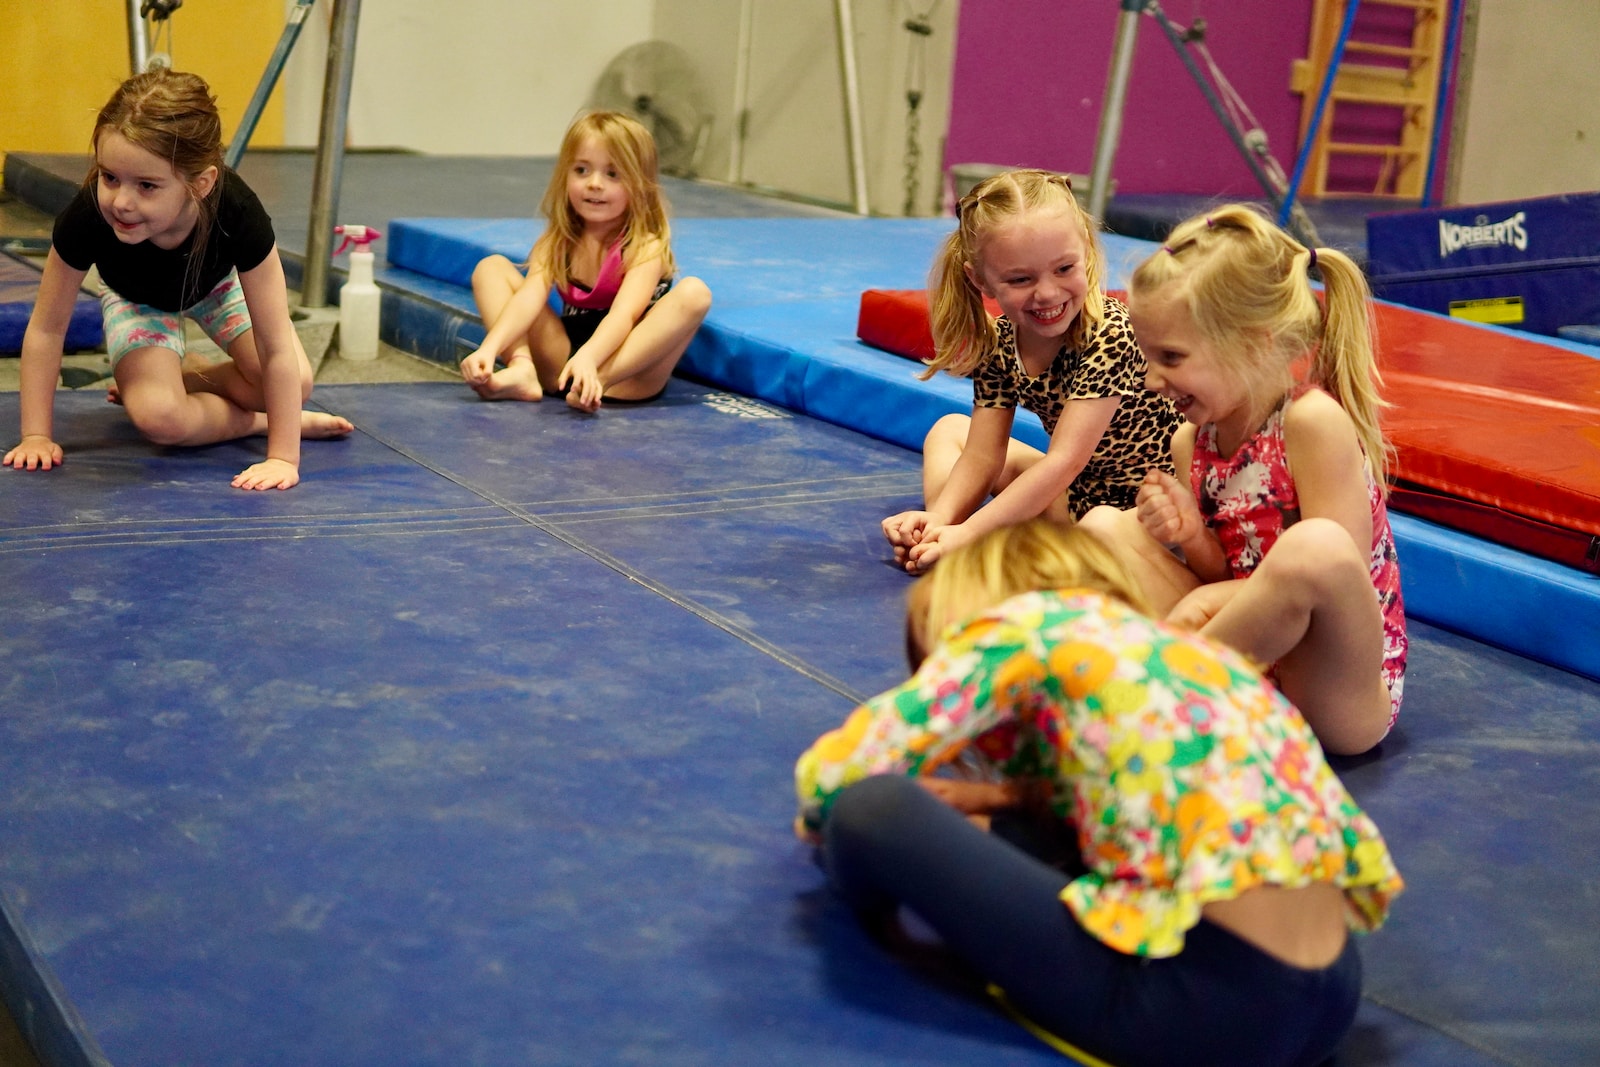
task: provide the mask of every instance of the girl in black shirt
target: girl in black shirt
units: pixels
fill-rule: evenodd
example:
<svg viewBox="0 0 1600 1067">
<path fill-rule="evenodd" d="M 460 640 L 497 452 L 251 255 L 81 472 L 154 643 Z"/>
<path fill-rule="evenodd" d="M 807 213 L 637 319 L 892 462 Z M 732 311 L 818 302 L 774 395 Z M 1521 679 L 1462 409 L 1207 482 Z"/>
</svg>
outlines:
<svg viewBox="0 0 1600 1067">
<path fill-rule="evenodd" d="M 37 301 L 24 337 L 21 368 L 21 441 L 2 460 L 13 469 L 46 470 L 63 462 L 63 451 L 53 438 L 53 397 L 63 354 L 63 340 L 77 293 L 90 267 L 97 267 L 104 286 L 102 304 L 117 396 L 141 434 L 158 444 L 195 446 L 261 433 L 267 436 L 267 457 L 233 478 L 233 486 L 248 489 L 288 489 L 298 482 L 300 438 L 347 435 L 352 424 L 340 417 L 300 409 L 312 388 L 311 366 L 290 320 L 286 283 L 269 216 L 242 178 L 224 167 L 220 118 L 206 82 L 194 75 L 160 69 L 137 75 L 121 85 L 98 115 L 93 139 L 95 163 L 84 186 L 56 221 Z M 230 357 L 229 363 L 184 372 L 184 317 L 193 318 Z"/>
</svg>

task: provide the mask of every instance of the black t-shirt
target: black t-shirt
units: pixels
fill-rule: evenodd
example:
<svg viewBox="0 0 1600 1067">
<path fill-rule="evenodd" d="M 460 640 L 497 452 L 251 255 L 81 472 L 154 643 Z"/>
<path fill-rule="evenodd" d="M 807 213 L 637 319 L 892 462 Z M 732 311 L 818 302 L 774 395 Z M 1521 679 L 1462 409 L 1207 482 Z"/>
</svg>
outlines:
<svg viewBox="0 0 1600 1067">
<path fill-rule="evenodd" d="M 81 271 L 97 265 L 102 281 L 125 299 L 175 313 L 195 305 L 235 268 L 244 273 L 259 265 L 273 249 L 275 240 L 271 219 L 250 187 L 233 170 L 224 168 L 217 216 L 205 248 L 203 264 L 185 286 L 189 254 L 196 238 L 193 233 L 176 249 L 164 250 L 147 240 L 134 245 L 123 244 L 100 213 L 94 184 L 82 189 L 55 220 L 52 241 L 56 252 L 69 266 Z"/>
</svg>

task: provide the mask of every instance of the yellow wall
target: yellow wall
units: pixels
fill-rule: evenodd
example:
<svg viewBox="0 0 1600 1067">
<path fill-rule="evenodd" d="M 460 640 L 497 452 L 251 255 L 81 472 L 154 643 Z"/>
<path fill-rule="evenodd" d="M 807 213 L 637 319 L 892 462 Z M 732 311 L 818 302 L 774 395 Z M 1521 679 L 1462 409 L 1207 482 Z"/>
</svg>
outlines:
<svg viewBox="0 0 1600 1067">
<path fill-rule="evenodd" d="M 130 71 L 126 0 L 51 0 L 47 2 L 5 1 L 0 30 L 0 118 L 0 152 L 87 152 L 95 114 Z M 285 0 L 190 0 L 171 14 L 168 28 L 160 28 L 153 51 L 171 51 L 174 68 L 201 74 L 217 94 L 226 139 L 230 139 L 276 46 L 285 22 Z M 281 81 L 250 139 L 253 146 L 281 145 L 284 137 Z M 334 0 L 323 0 L 315 14 Z"/>
</svg>

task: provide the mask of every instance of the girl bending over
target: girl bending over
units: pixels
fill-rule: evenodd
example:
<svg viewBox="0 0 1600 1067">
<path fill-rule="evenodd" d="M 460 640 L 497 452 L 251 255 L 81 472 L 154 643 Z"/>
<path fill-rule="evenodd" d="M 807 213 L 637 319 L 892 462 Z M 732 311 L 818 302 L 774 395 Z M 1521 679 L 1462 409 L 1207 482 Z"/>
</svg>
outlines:
<svg viewBox="0 0 1600 1067">
<path fill-rule="evenodd" d="M 913 588 L 907 627 L 916 671 L 908 682 L 867 702 L 802 755 L 796 769 L 801 837 L 820 842 L 832 882 L 863 918 L 893 934 L 899 905 L 914 913 L 1036 1029 L 1119 1067 L 1226 1064 L 1236 1067 L 1311 1067 L 1330 1056 L 1356 1016 L 1362 971 L 1351 929 L 1376 929 L 1403 885 L 1377 829 L 1342 787 L 1301 715 L 1244 658 L 1226 647 L 1148 617 L 1116 559 L 1084 531 L 1034 520 L 990 534 L 950 554 Z M 968 815 L 999 813 L 1021 803 L 1066 832 L 1079 853 L 1058 866 L 975 825 Z M 994 784 L 925 776 L 959 758 L 976 759 L 999 772 Z"/>
</svg>

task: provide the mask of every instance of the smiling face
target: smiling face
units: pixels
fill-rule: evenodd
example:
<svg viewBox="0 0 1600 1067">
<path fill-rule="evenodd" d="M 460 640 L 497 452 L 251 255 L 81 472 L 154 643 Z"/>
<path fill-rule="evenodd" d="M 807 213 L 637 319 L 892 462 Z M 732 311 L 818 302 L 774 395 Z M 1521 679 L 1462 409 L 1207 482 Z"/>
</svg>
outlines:
<svg viewBox="0 0 1600 1067">
<path fill-rule="evenodd" d="M 1184 301 L 1169 286 L 1153 293 L 1135 295 L 1129 302 L 1130 322 L 1147 363 L 1146 388 L 1169 397 L 1180 414 L 1196 426 L 1215 422 L 1226 437 L 1240 428 L 1233 425 L 1250 421 L 1249 390 L 1230 373 L 1212 344 L 1200 334 Z"/>
<path fill-rule="evenodd" d="M 994 228 L 984 240 L 975 263 L 968 266 L 969 276 L 975 285 L 998 303 L 1004 315 L 1014 324 L 1024 357 L 1052 358 L 1083 308 L 1089 288 L 1085 267 L 1087 252 L 1085 233 L 1075 214 L 1063 206 L 1038 209 L 1018 216 Z"/>
<path fill-rule="evenodd" d="M 581 219 L 586 230 L 611 231 L 618 227 L 626 216 L 629 205 L 629 195 L 619 170 L 603 142 L 597 137 L 589 136 L 580 141 L 567 178 L 567 196 L 573 212 Z"/>
<path fill-rule="evenodd" d="M 96 148 L 97 200 L 101 214 L 121 242 L 134 245 L 147 240 L 164 250 L 178 247 L 190 235 L 199 217 L 199 200 L 209 193 L 217 173 L 210 167 L 191 184 L 185 181 L 170 164 L 110 129 L 101 134 Z"/>
</svg>

